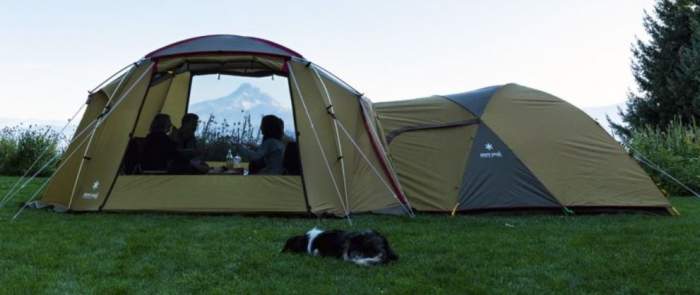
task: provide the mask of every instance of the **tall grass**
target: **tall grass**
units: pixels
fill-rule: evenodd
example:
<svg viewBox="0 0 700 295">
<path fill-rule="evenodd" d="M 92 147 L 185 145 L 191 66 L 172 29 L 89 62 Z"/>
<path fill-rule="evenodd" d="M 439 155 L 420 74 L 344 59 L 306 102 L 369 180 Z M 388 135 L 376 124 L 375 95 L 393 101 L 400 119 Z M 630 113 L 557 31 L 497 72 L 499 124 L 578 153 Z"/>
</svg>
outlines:
<svg viewBox="0 0 700 295">
<path fill-rule="evenodd" d="M 247 112 L 241 121 L 230 123 L 225 119 L 221 121 L 217 121 L 214 115 L 210 115 L 206 121 L 202 123 L 196 135 L 198 140 L 198 144 L 204 153 L 203 158 L 210 161 L 223 161 L 229 149 L 233 149 L 235 144 L 240 144 L 248 146 L 255 146 L 261 139 L 261 135 L 259 129 L 254 127 L 251 122 L 251 115 Z"/>
<path fill-rule="evenodd" d="M 0 130 L 0 175 L 21 175 L 25 173 L 39 156 L 46 150 L 40 162 L 42 164 L 61 153 L 59 145 L 64 139 L 64 135 L 60 134 L 48 126 L 42 127 L 35 125 L 19 125 L 11 127 L 5 127 Z M 56 167 L 58 161 L 54 161 L 54 164 L 49 166 L 38 175 L 40 176 L 46 176 L 52 173 Z M 32 174 L 38 171 L 42 165 L 35 165 L 30 172 Z"/>
<path fill-rule="evenodd" d="M 670 174 L 696 191 L 700 190 L 700 129 L 695 122 L 684 124 L 679 121 L 674 121 L 666 128 L 654 128 L 648 127 L 641 130 L 633 131 L 628 143 L 631 148 Z M 657 184 L 668 193 L 674 195 L 685 195 L 690 194 L 683 187 L 665 177 L 659 172 L 647 166 L 642 164 Z"/>
</svg>

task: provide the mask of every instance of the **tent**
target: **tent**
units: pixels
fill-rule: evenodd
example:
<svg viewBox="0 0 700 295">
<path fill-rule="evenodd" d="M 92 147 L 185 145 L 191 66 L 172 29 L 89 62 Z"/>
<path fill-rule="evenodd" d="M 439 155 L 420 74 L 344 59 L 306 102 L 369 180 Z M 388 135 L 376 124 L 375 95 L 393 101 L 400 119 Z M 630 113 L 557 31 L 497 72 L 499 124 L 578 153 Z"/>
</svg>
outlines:
<svg viewBox="0 0 700 295">
<path fill-rule="evenodd" d="M 667 210 L 671 205 L 644 171 L 602 127 L 583 112 L 565 101 L 547 93 L 515 84 L 507 84 L 451 95 L 437 96 L 401 101 L 376 103 L 375 108 L 381 128 L 386 137 L 389 153 L 407 197 L 418 211 L 462 211 L 527 208 L 559 208 L 565 210 L 639 208 Z"/>
<path fill-rule="evenodd" d="M 155 50 L 113 77 L 89 95 L 86 109 L 75 135 L 39 203 L 70 211 L 120 211 L 143 210 L 193 212 L 313 213 L 346 216 L 354 212 L 402 213 L 410 210 L 376 131 L 371 103 L 358 92 L 322 68 L 308 61 L 298 53 L 281 45 L 263 39 L 231 35 L 210 35 L 183 40 Z M 171 118 L 180 118 L 187 112 L 192 76 L 215 73 L 233 75 L 260 77 L 280 75 L 288 78 L 302 169 L 301 175 L 255 175 L 247 176 L 213 175 L 132 175 L 124 174 L 122 162 L 131 139 L 146 137 L 152 119 L 159 113 L 169 114 Z"/>
</svg>

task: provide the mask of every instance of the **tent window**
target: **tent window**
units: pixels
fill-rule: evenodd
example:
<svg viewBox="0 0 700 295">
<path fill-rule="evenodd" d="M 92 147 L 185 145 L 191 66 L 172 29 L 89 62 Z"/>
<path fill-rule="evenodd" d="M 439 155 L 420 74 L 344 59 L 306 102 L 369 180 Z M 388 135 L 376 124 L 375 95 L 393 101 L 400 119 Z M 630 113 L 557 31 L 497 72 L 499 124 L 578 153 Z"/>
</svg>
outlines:
<svg viewBox="0 0 700 295">
<path fill-rule="evenodd" d="M 279 175 L 300 175 L 300 165 L 295 126 L 288 81 L 286 77 L 274 75 L 263 77 L 253 77 L 221 74 L 192 75 L 186 104 L 181 104 L 177 112 L 168 110 L 169 103 L 166 99 L 159 115 L 153 117 L 148 134 L 145 138 L 133 138 L 124 161 L 125 174 L 204 174 L 219 175 L 224 174 L 241 175 L 256 174 Z M 167 134 L 155 135 L 153 126 L 159 127 L 158 119 L 166 122 L 169 118 L 172 128 Z M 139 160 L 130 159 L 130 153 L 142 155 Z M 175 143 L 176 149 L 171 148 L 171 143 Z M 186 105 L 186 111 L 181 110 Z M 195 125 L 193 138 L 192 131 Z"/>
</svg>

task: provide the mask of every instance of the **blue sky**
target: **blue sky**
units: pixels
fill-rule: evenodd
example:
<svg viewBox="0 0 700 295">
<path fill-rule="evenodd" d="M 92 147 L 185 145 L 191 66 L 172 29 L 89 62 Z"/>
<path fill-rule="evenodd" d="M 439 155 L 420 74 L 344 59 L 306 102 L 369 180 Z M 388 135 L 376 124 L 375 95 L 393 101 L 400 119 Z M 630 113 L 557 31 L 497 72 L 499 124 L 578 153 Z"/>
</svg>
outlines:
<svg viewBox="0 0 700 295">
<path fill-rule="evenodd" d="M 65 119 L 85 100 L 86 91 L 124 65 L 134 61 L 156 48 L 192 36 L 221 33 L 257 36 L 275 41 L 291 48 L 333 72 L 376 101 L 411 98 L 437 94 L 448 94 L 501 83 L 514 82 L 544 90 L 566 99 L 580 107 L 607 105 L 624 101 L 628 89 L 634 86 L 630 71 L 630 45 L 636 36 L 644 36 L 642 24 L 643 10 L 653 8 L 653 0 L 582 1 L 574 0 L 431 1 L 229 1 L 16 1 L 0 0 L 0 54 L 3 58 L 3 69 L 0 73 L 0 117 Z"/>
</svg>

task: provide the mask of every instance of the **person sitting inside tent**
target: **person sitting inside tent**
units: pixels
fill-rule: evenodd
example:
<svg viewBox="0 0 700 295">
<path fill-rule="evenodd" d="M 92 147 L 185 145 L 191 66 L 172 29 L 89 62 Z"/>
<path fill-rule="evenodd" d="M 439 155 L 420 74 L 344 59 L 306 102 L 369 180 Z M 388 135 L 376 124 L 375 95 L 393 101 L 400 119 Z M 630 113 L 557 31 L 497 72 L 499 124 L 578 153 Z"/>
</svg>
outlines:
<svg viewBox="0 0 700 295">
<path fill-rule="evenodd" d="M 168 136 L 168 132 L 172 129 L 172 124 L 169 115 L 165 114 L 157 114 L 151 124 L 149 133 L 145 139 L 144 143 L 141 167 L 145 173 L 167 173 L 172 162 L 180 156 L 176 149 L 176 143 Z"/>
<path fill-rule="evenodd" d="M 184 115 L 181 121 L 181 127 L 178 129 L 172 128 L 174 129 L 171 135 L 171 139 L 175 142 L 177 151 L 181 155 L 174 161 L 172 169 L 174 172 L 183 173 L 206 173 L 209 169 L 209 165 L 197 158 L 202 154 L 197 148 L 195 133 L 197 128 L 199 117 L 195 114 L 189 113 Z"/>
<path fill-rule="evenodd" d="M 244 157 L 249 159 L 251 166 L 251 174 L 261 174 L 276 175 L 283 174 L 284 170 L 283 165 L 283 157 L 285 149 L 285 143 L 283 142 L 284 130 L 284 121 L 278 117 L 273 115 L 267 115 L 262 118 L 260 129 L 263 136 L 262 144 L 253 150 L 247 148 L 237 143 L 238 152 Z"/>
</svg>

